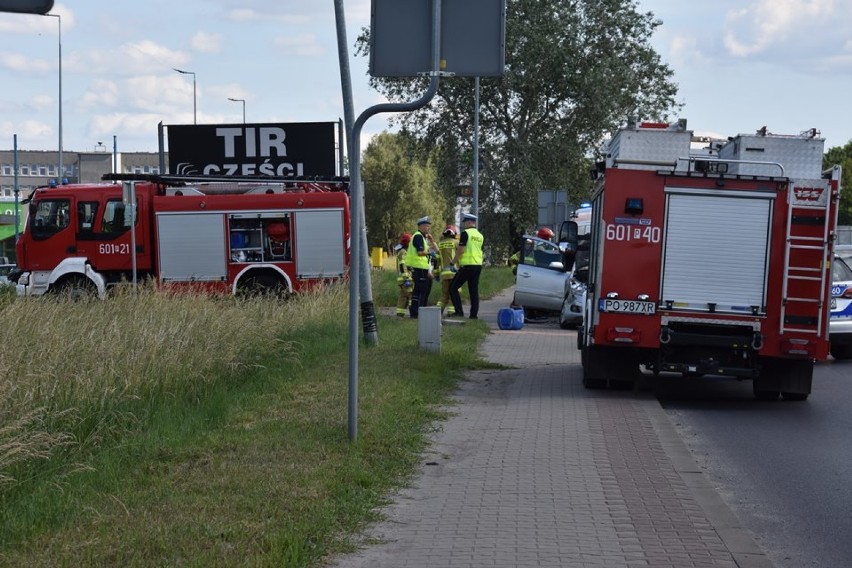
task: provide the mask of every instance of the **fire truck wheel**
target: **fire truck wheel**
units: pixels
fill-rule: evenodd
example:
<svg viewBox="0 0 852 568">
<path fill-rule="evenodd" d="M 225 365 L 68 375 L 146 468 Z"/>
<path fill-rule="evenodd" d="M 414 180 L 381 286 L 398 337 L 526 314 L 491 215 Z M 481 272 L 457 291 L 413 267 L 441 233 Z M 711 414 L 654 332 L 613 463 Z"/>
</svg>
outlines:
<svg viewBox="0 0 852 568">
<path fill-rule="evenodd" d="M 56 295 L 61 298 L 73 301 L 79 301 L 96 298 L 97 294 L 97 290 L 93 283 L 86 277 L 78 275 L 73 275 L 65 278 L 54 284 L 52 288 Z"/>
<path fill-rule="evenodd" d="M 778 399 L 780 392 L 775 390 L 763 390 L 759 389 L 756 383 L 753 386 L 753 393 L 756 400 L 763 401 L 774 401 Z"/>
<path fill-rule="evenodd" d="M 277 297 L 286 298 L 289 294 L 289 290 L 283 280 L 274 274 L 267 272 L 260 272 L 256 274 L 250 274 L 240 282 L 239 291 L 244 295 L 272 295 Z"/>
<path fill-rule="evenodd" d="M 583 378 L 582 383 L 585 388 L 590 389 L 605 389 L 607 386 L 606 369 L 605 364 L 602 364 L 602 359 L 600 349 L 589 346 L 584 346 L 581 351 L 581 356 L 583 371 Z"/>
</svg>

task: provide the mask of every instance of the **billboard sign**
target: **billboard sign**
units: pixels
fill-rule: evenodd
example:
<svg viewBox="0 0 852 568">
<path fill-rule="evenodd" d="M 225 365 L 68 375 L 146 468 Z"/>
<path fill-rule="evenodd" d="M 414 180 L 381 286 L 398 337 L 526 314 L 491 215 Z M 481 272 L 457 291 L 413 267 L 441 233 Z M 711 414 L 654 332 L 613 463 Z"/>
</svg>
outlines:
<svg viewBox="0 0 852 568">
<path fill-rule="evenodd" d="M 309 122 L 303 123 L 230 124 L 208 125 L 168 125 L 169 173 L 180 175 L 219 175 L 297 177 L 335 177 L 336 170 L 335 122 Z"/>
<path fill-rule="evenodd" d="M 45 15 L 52 10 L 54 4 L 53 0 L 0 0 L 0 12 L 24 13 Z"/>
<path fill-rule="evenodd" d="M 502 76 L 505 71 L 505 0 L 442 0 L 440 24 L 439 70 L 459 76 Z M 432 25 L 432 3 L 424 0 L 372 0 L 370 38 L 370 74 L 375 77 L 414 77 L 433 70 Z"/>
</svg>

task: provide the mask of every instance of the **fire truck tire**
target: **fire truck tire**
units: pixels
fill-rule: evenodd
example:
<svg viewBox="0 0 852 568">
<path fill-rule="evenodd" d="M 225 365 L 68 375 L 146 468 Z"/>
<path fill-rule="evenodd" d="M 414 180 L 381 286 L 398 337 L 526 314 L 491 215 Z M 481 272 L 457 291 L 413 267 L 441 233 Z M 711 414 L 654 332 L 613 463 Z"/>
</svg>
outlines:
<svg viewBox="0 0 852 568">
<path fill-rule="evenodd" d="M 778 399 L 780 391 L 774 390 L 767 390 L 760 388 L 756 381 L 753 385 L 753 393 L 756 400 L 763 401 L 774 401 Z"/>
<path fill-rule="evenodd" d="M 599 353 L 599 349 L 591 346 L 584 346 L 581 351 L 581 357 L 583 372 L 583 378 L 582 383 L 585 388 L 590 389 L 605 389 L 607 385 L 606 371 L 605 366 L 601 364 L 602 358 Z"/>
<path fill-rule="evenodd" d="M 97 289 L 94 284 L 87 278 L 81 275 L 70 275 L 56 282 L 51 288 L 54 293 L 59 297 L 74 301 L 78 301 L 90 299 L 97 297 Z"/>
<path fill-rule="evenodd" d="M 813 371 L 813 362 L 808 360 L 794 360 L 779 358 L 762 358 L 760 374 L 754 379 L 753 390 L 755 398 L 759 400 L 776 400 L 780 394 L 786 401 L 803 401 L 807 399 L 811 391 Z"/>
<path fill-rule="evenodd" d="M 239 285 L 239 291 L 246 295 L 272 295 L 284 298 L 289 295 L 289 290 L 284 280 L 273 273 L 266 271 L 255 274 L 250 274 L 243 279 Z"/>
</svg>

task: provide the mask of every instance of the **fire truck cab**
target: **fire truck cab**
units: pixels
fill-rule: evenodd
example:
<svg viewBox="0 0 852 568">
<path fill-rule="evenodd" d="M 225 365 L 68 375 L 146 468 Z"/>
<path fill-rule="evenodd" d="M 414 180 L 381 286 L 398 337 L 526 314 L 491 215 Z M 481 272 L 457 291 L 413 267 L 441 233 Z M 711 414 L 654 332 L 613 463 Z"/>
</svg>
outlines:
<svg viewBox="0 0 852 568">
<path fill-rule="evenodd" d="M 610 141 L 593 190 L 588 295 L 578 345 L 582 352 L 583 381 L 586 388 L 627 387 L 645 373 L 676 373 L 688 380 L 710 374 L 752 380 L 756 398 L 803 400 L 810 394 L 814 361 L 827 359 L 829 349 L 828 318 L 832 250 L 834 245 L 841 169 L 837 166 L 822 172 L 823 142 L 814 129 L 795 136 L 774 135 L 763 129 L 752 135 L 740 135 L 694 152 L 691 147 L 693 136 L 684 119 L 674 123 L 631 124 L 615 133 Z"/>
<path fill-rule="evenodd" d="M 330 182 L 284 181 L 194 180 L 165 176 L 138 177 L 91 185 L 63 185 L 37 188 L 30 198 L 27 224 L 16 245 L 19 265 L 23 272 L 16 281 L 19 296 L 37 296 L 52 292 L 105 296 L 109 287 L 138 278 L 153 278 L 161 286 L 234 294 L 240 291 L 274 291 L 281 294 L 301 291 L 318 283 L 346 276 L 349 260 L 349 200 L 343 180 Z"/>
</svg>

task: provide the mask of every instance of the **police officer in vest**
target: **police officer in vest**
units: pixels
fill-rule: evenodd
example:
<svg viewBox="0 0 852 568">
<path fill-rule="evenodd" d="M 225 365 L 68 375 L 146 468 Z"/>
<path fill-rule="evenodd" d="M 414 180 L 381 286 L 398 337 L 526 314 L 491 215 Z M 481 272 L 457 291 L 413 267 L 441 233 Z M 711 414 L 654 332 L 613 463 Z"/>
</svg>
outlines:
<svg viewBox="0 0 852 568">
<path fill-rule="evenodd" d="M 414 283 L 414 288 L 409 309 L 410 318 L 418 319 L 419 307 L 427 305 L 432 283 L 429 271 L 431 266 L 430 257 L 437 255 L 438 250 L 433 238 L 430 233 L 431 223 L 430 217 L 426 216 L 417 220 L 418 229 L 412 236 L 406 256 L 406 265 L 411 270 Z"/>
<path fill-rule="evenodd" d="M 483 248 L 484 236 L 476 229 L 477 217 L 468 213 L 463 216 L 463 223 L 464 229 L 461 234 L 453 264 L 460 266 L 450 286 L 450 293 L 456 316 L 464 316 L 459 290 L 466 282 L 471 301 L 469 319 L 478 319 L 479 301 L 479 280 L 482 268 L 483 258 Z"/>
</svg>

